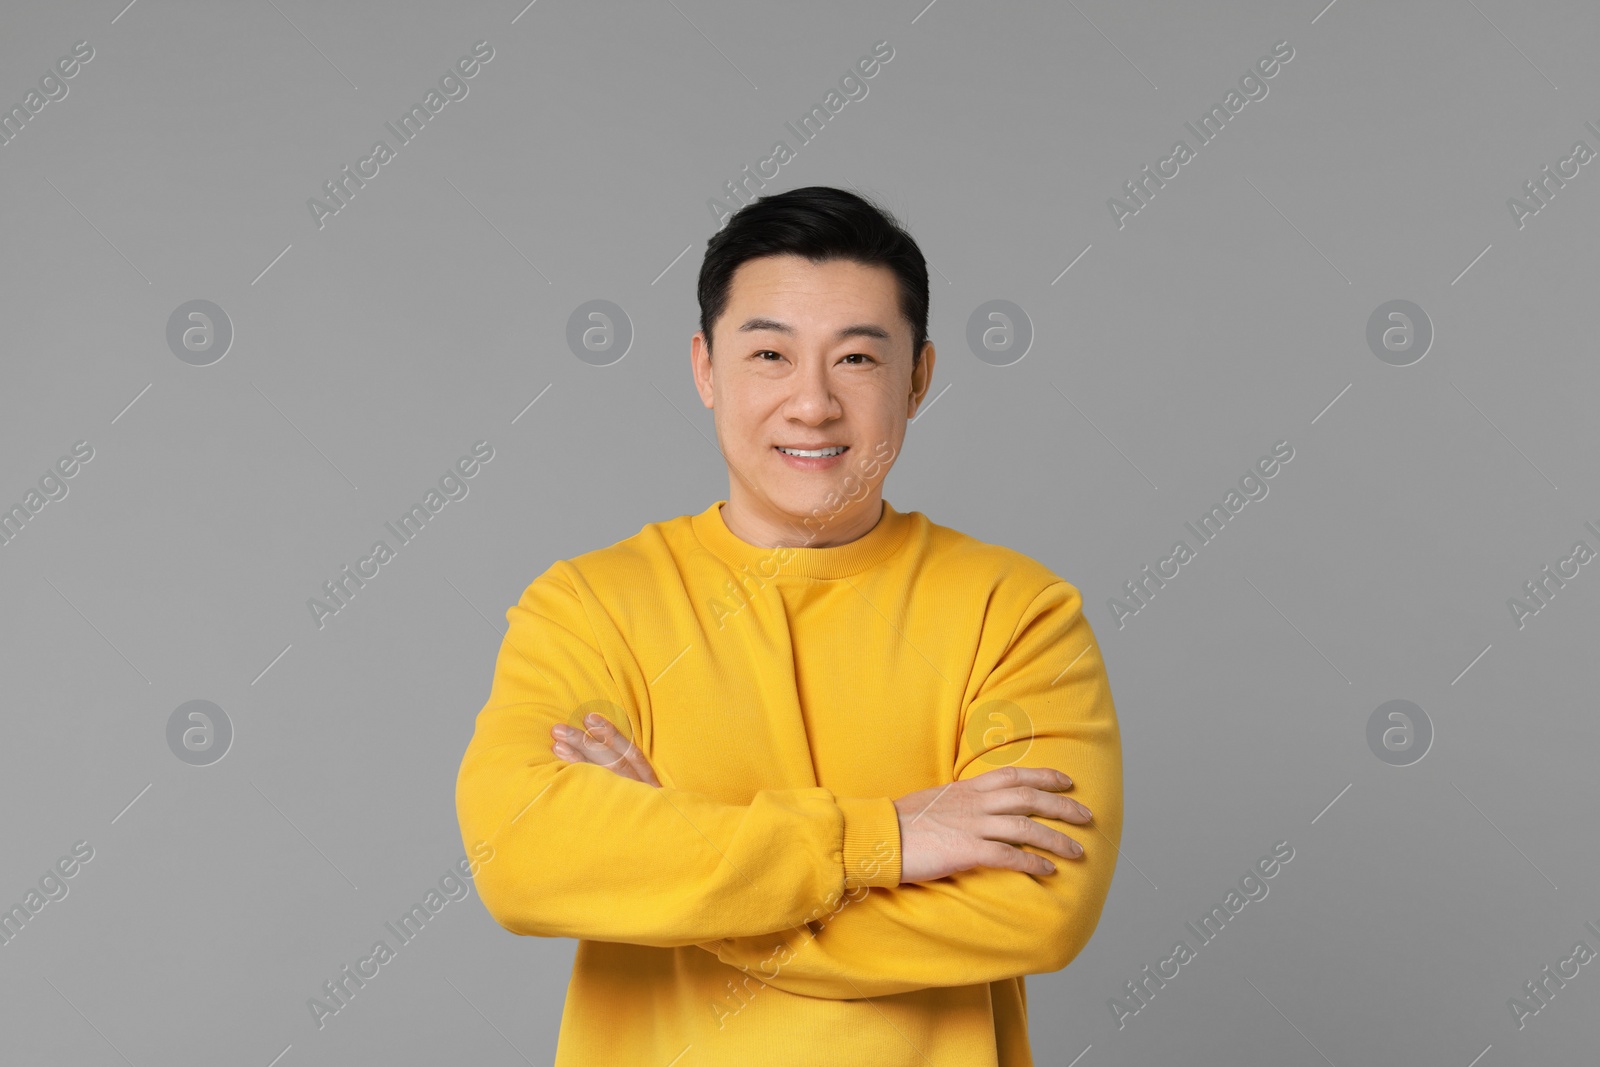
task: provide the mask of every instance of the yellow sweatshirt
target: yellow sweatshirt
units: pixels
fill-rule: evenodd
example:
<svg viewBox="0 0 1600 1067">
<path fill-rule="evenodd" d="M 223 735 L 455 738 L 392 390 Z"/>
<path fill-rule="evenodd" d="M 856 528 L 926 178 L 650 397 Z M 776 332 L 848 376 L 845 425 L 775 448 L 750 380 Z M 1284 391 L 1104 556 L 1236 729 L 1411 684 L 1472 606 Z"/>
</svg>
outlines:
<svg viewBox="0 0 1600 1067">
<path fill-rule="evenodd" d="M 552 564 L 511 607 L 490 690 L 459 771 L 456 800 L 464 844 L 483 860 L 475 884 L 493 919 L 515 934 L 580 939 L 559 1031 L 555 1067 L 811 1067 L 815 1065 L 1030 1066 L 1024 975 L 1063 969 L 1089 941 L 1113 876 L 1122 821 L 1120 736 L 1105 669 L 1077 589 L 1034 560 L 884 504 L 878 524 L 855 542 L 828 548 L 761 548 L 737 538 L 722 521 L 720 500 L 703 512 L 649 525 L 619 543 Z M 981 867 L 928 883 L 902 884 L 896 797 L 1009 765 L 1063 769 L 1095 819 L 1086 827 L 1033 815 L 1083 844 L 1081 859 L 1056 857 L 1053 875 Z M 598 710 L 633 738 L 659 776 L 659 788 L 553 754 L 550 727 Z M 1046 1061 L 1063 1061 L 1074 1049 L 1050 1049 Z"/>
</svg>

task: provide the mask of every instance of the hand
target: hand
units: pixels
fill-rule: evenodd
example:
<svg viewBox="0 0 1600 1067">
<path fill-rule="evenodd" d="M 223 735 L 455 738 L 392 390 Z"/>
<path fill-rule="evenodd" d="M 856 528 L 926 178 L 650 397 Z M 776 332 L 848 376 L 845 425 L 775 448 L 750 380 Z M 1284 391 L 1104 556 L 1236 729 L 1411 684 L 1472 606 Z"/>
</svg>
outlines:
<svg viewBox="0 0 1600 1067">
<path fill-rule="evenodd" d="M 553 725 L 551 732 L 557 739 L 552 747 L 557 756 L 571 763 L 590 763 L 607 768 L 617 774 L 659 788 L 660 784 L 651 766 L 638 748 L 604 717 L 595 715 L 587 730 L 582 732 L 562 724 Z"/>
<path fill-rule="evenodd" d="M 1066 858 L 1078 858 L 1084 851 L 1074 839 L 1029 817 L 1032 813 L 1081 825 L 1093 818 L 1088 808 L 1054 791 L 1071 788 L 1072 779 L 1056 769 L 1006 766 L 964 780 L 911 793 L 893 802 L 900 816 L 902 884 L 933 880 L 979 866 L 1017 870 L 1035 874 L 1050 874 L 1056 867 L 1048 860 L 1006 842 L 1034 845 Z"/>
</svg>

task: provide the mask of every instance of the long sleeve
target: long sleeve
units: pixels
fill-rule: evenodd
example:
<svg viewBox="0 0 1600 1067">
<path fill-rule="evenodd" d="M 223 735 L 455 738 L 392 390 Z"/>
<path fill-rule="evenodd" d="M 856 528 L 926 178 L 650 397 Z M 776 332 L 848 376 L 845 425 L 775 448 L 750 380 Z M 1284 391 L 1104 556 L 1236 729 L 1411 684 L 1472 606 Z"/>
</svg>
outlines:
<svg viewBox="0 0 1600 1067">
<path fill-rule="evenodd" d="M 475 878 L 478 892 L 495 921 L 514 933 L 671 947 L 759 933 L 801 923 L 851 883 L 888 884 L 900 868 L 873 862 L 885 837 L 898 844 L 897 816 L 888 798 L 839 798 L 823 787 L 761 790 L 747 805 L 728 804 L 694 791 L 647 786 L 592 764 L 568 764 L 552 753 L 550 727 L 561 721 L 575 726 L 578 707 L 598 699 L 625 708 L 634 737 L 639 736 L 638 714 L 628 704 L 597 646 L 583 605 L 559 562 L 534 581 L 507 614 L 509 626 L 499 652 L 488 702 L 479 713 L 458 774 L 455 801 L 464 844 L 478 855 L 484 841 L 494 850 Z"/>
<path fill-rule="evenodd" d="M 829 919 L 762 935 L 730 938 L 700 945 L 723 961 L 787 992 L 832 999 L 875 997 L 930 987 L 976 984 L 1064 968 L 1087 943 L 1098 921 L 1114 873 L 1123 820 L 1120 735 L 1104 665 L 1076 588 L 1061 580 L 1041 591 L 1026 608 L 1004 650 L 965 707 L 961 748 L 951 777 L 961 781 L 1009 764 L 1065 770 L 1075 785 L 1065 794 L 1085 804 L 1093 813 L 1092 824 L 1080 825 L 1036 815 L 1030 817 L 1076 839 L 1085 851 L 1078 859 L 1051 856 L 1058 870 L 1044 877 L 1007 869 L 975 868 L 933 882 L 853 889 Z"/>
</svg>

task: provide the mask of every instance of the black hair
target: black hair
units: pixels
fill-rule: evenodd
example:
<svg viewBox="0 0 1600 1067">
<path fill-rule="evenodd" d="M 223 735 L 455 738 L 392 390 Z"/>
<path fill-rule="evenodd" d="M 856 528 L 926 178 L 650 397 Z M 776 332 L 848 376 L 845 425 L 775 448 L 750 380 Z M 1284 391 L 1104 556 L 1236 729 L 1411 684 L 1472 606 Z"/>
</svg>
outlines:
<svg viewBox="0 0 1600 1067">
<path fill-rule="evenodd" d="M 710 353 L 711 327 L 726 309 L 732 277 L 742 262 L 759 257 L 789 254 L 804 256 L 815 263 L 844 259 L 867 265 L 886 265 L 897 276 L 900 311 L 912 328 L 914 370 L 928 336 L 929 288 L 926 260 L 916 242 L 890 213 L 855 193 L 828 186 L 811 186 L 762 197 L 738 210 L 708 242 L 698 278 L 697 293 L 701 311 L 700 326 Z"/>
</svg>

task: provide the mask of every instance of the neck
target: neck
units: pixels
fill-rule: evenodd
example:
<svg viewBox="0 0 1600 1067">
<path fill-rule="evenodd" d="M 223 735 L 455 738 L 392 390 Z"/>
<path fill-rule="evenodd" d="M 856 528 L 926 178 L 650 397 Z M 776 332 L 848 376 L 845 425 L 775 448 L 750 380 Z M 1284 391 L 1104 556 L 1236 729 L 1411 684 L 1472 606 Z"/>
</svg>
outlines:
<svg viewBox="0 0 1600 1067">
<path fill-rule="evenodd" d="M 728 500 L 721 509 L 722 518 L 729 531 L 747 543 L 766 548 L 787 547 L 828 548 L 850 543 L 870 532 L 880 520 L 883 511 L 881 483 L 862 499 L 848 502 L 836 510 L 819 502 L 813 510 L 797 513 L 782 511 L 764 499 L 754 499 L 735 481 L 731 481 Z"/>
</svg>

